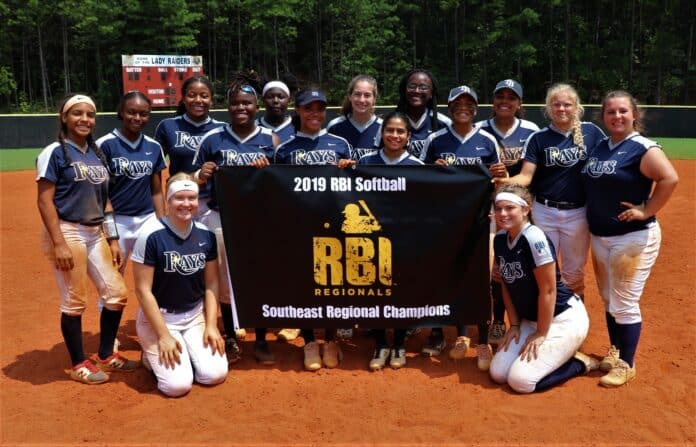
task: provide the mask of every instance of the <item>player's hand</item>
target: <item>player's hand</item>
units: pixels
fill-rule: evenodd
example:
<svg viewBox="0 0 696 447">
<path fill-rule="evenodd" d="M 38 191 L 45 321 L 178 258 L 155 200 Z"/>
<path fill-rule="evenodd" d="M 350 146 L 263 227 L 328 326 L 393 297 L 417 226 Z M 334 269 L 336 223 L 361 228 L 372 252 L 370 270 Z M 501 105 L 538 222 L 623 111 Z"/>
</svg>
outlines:
<svg viewBox="0 0 696 447">
<path fill-rule="evenodd" d="M 345 168 L 355 166 L 357 162 L 355 160 L 349 159 L 340 159 L 336 165 L 340 168 Z"/>
<path fill-rule="evenodd" d="M 210 326 L 206 325 L 203 336 L 203 343 L 205 347 L 211 346 L 210 347 L 213 354 L 217 351 L 220 355 L 224 355 L 225 351 L 225 340 L 221 335 L 216 325 L 212 325 Z"/>
<path fill-rule="evenodd" d="M 267 157 L 263 157 L 259 158 L 251 162 L 251 166 L 253 166 L 256 168 L 263 168 L 269 165 L 269 161 Z"/>
<path fill-rule="evenodd" d="M 645 211 L 645 204 L 635 205 L 628 202 L 620 202 L 621 205 L 627 209 L 618 215 L 618 219 L 623 222 L 638 221 L 642 221 L 648 219 L 649 217 Z"/>
<path fill-rule="evenodd" d="M 489 166 L 489 170 L 493 178 L 504 178 L 508 177 L 508 173 L 505 164 L 501 162 L 500 162 L 492 164 L 493 165 Z"/>
<path fill-rule="evenodd" d="M 117 240 L 110 240 L 109 244 L 112 257 L 112 263 L 117 269 L 121 268 L 124 262 L 122 254 Z"/>
<path fill-rule="evenodd" d="M 510 344 L 514 340 L 515 344 L 519 343 L 520 335 L 520 330 L 519 326 L 511 326 L 505 334 L 503 339 L 500 345 L 506 353 Z"/>
<path fill-rule="evenodd" d="M 60 270 L 64 271 L 68 271 L 74 269 L 74 262 L 71 250 L 65 242 L 61 243 L 54 246 L 55 267 Z"/>
<path fill-rule="evenodd" d="M 161 363 L 167 368 L 175 369 L 176 364 L 180 364 L 180 354 L 182 351 L 181 345 L 171 334 L 167 334 L 159 339 L 158 343 L 159 351 L 159 358 Z"/>
<path fill-rule="evenodd" d="M 205 184 L 219 168 L 216 163 L 209 161 L 203 164 L 199 172 L 198 178 Z"/>
<path fill-rule="evenodd" d="M 528 336 L 522 349 L 520 357 L 522 361 L 526 359 L 529 362 L 538 358 L 539 349 L 545 340 L 545 335 L 541 334 L 536 331 Z"/>
<path fill-rule="evenodd" d="M 443 166 L 447 166 L 449 165 L 446 160 L 442 159 L 437 159 L 436 161 L 435 159 L 435 164 L 441 165 Z"/>
</svg>

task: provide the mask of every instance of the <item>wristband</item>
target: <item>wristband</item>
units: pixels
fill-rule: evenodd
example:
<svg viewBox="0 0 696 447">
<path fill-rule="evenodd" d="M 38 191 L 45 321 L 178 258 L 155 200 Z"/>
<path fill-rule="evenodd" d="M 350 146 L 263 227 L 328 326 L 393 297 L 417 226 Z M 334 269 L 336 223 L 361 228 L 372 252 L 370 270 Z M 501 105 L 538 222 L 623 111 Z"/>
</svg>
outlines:
<svg viewBox="0 0 696 447">
<path fill-rule="evenodd" d="M 520 326 L 519 322 L 518 324 L 511 324 L 510 327 L 520 327 Z"/>
<path fill-rule="evenodd" d="M 104 219 L 102 223 L 102 228 L 108 241 L 117 240 L 119 239 L 119 237 L 114 218 L 113 212 L 109 211 L 110 212 L 105 212 Z"/>
</svg>

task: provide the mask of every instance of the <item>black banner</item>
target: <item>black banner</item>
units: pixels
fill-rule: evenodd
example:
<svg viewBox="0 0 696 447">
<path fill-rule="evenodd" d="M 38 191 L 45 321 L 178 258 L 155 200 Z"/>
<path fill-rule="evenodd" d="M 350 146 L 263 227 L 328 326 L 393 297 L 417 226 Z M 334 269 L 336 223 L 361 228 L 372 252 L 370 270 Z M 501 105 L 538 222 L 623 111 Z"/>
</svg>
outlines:
<svg viewBox="0 0 696 447">
<path fill-rule="evenodd" d="M 240 324 L 244 327 L 348 327 L 354 324 L 375 328 L 451 325 L 458 323 L 471 324 L 489 319 L 489 213 L 492 187 L 489 172 L 479 167 L 407 166 L 360 166 L 355 169 L 340 169 L 334 166 L 288 166 L 274 165 L 261 169 L 246 167 L 224 167 L 216 173 L 217 197 Z"/>
</svg>

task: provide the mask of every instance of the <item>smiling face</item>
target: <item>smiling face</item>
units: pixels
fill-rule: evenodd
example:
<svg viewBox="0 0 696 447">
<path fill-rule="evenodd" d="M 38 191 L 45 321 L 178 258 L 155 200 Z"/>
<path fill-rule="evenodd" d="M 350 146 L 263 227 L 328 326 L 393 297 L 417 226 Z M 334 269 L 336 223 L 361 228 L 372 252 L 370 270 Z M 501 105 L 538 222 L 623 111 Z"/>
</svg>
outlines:
<svg viewBox="0 0 696 447">
<path fill-rule="evenodd" d="M 521 107 L 522 102 L 515 92 L 507 88 L 499 89 L 494 95 L 493 102 L 493 109 L 496 118 L 507 119 L 512 119 Z"/>
<path fill-rule="evenodd" d="M 428 75 L 424 73 L 418 72 L 411 75 L 408 79 L 406 86 L 406 96 L 409 106 L 413 108 L 425 108 L 432 97 L 433 88 L 432 81 Z"/>
<path fill-rule="evenodd" d="M 499 229 L 504 229 L 516 236 L 528 220 L 529 207 L 520 205 L 506 200 L 495 201 L 494 209 L 495 213 L 496 223 Z"/>
<path fill-rule="evenodd" d="M 473 119 L 476 114 L 477 108 L 477 104 L 472 97 L 466 94 L 462 94 L 448 104 L 448 109 L 454 125 L 465 126 L 473 125 Z"/>
<path fill-rule="evenodd" d="M 123 121 L 122 132 L 125 136 L 132 140 L 134 140 L 143 130 L 148 123 L 151 109 L 149 104 L 144 99 L 136 96 L 126 100 L 119 114 Z"/>
<path fill-rule="evenodd" d="M 283 118 L 287 112 L 289 101 L 289 96 L 280 88 L 275 87 L 270 89 L 264 94 L 263 99 L 264 106 L 266 110 L 266 114 L 268 118 Z"/>
<path fill-rule="evenodd" d="M 187 190 L 181 190 L 171 196 L 168 201 L 168 210 L 169 208 L 168 216 L 181 222 L 187 222 L 192 220 L 197 215 L 198 209 L 198 192 Z"/>
<path fill-rule="evenodd" d="M 353 113 L 359 115 L 372 115 L 375 106 L 376 100 L 374 88 L 372 84 L 366 81 L 357 81 L 349 97 L 351 104 Z"/>
<path fill-rule="evenodd" d="M 253 125 L 256 115 L 258 109 L 256 97 L 252 94 L 239 90 L 231 99 L 228 107 L 229 115 L 230 113 L 233 128 L 247 128 Z"/>
<path fill-rule="evenodd" d="M 401 117 L 393 117 L 383 123 L 382 132 L 382 139 L 384 143 L 384 151 L 389 157 L 394 158 L 402 154 L 404 151 L 410 137 L 410 133 L 408 129 L 407 124 Z"/>
<path fill-rule="evenodd" d="M 318 133 L 321 129 L 326 117 L 326 104 L 320 101 L 315 101 L 302 106 L 298 106 L 296 109 L 300 119 L 301 126 L 300 131 L 307 134 L 313 135 Z"/>
<path fill-rule="evenodd" d="M 618 141 L 622 140 L 631 133 L 634 132 L 634 123 L 637 117 L 637 112 L 634 108 L 629 98 L 625 96 L 617 96 L 606 100 L 603 107 L 602 119 L 607 130 L 611 136 L 613 141 Z"/>
<path fill-rule="evenodd" d="M 568 92 L 561 91 L 552 97 L 547 107 L 552 121 L 555 126 L 562 130 L 569 130 L 578 114 L 578 106 L 575 97 Z"/>
<path fill-rule="evenodd" d="M 197 122 L 201 121 L 207 118 L 212 101 L 212 93 L 208 87 L 204 84 L 199 82 L 193 82 L 187 89 L 183 100 L 186 110 L 187 115 L 193 120 Z"/>
<path fill-rule="evenodd" d="M 92 106 L 86 103 L 77 103 L 61 115 L 61 120 L 65 132 L 68 138 L 81 145 L 85 143 L 87 138 L 92 132 L 96 123 L 96 112 Z"/>
</svg>

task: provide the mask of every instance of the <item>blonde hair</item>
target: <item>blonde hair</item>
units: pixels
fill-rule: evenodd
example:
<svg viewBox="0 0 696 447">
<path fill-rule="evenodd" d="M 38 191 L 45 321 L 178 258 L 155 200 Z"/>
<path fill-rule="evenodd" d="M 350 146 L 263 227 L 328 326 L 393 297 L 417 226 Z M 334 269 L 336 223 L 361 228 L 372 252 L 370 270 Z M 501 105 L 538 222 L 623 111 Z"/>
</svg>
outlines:
<svg viewBox="0 0 696 447">
<path fill-rule="evenodd" d="M 576 108 L 575 116 L 572 125 L 573 141 L 576 146 L 584 146 L 584 140 L 581 127 L 581 119 L 584 113 L 584 108 L 580 102 L 579 96 L 576 90 L 571 85 L 563 83 L 556 83 L 547 90 L 544 113 L 547 118 L 551 118 L 551 105 L 553 98 L 562 93 L 567 94 L 575 104 Z"/>
<path fill-rule="evenodd" d="M 519 184 L 513 183 L 507 183 L 509 184 L 504 184 L 494 192 L 494 198 L 496 194 L 504 192 L 511 193 L 518 196 L 524 200 L 529 204 L 529 211 L 527 217 L 530 223 L 534 224 L 532 216 L 532 209 L 533 197 L 531 193 L 528 188 Z"/>
</svg>

